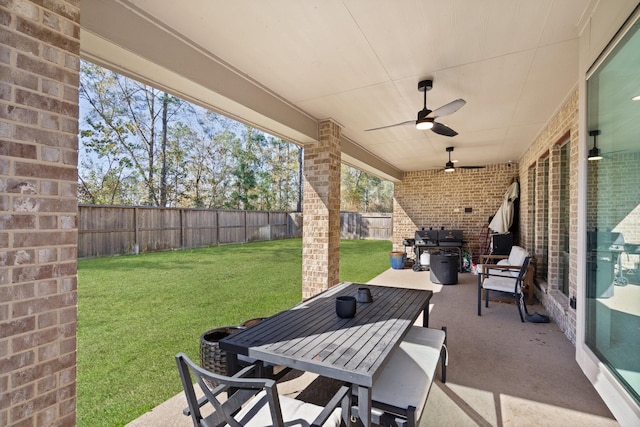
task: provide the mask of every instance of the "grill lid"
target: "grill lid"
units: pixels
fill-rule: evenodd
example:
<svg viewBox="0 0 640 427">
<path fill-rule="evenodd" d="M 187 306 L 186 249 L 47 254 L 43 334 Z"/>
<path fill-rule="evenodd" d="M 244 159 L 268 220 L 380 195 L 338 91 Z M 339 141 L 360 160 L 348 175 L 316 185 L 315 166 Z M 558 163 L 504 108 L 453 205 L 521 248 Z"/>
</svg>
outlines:
<svg viewBox="0 0 640 427">
<path fill-rule="evenodd" d="M 415 244 L 421 246 L 437 246 L 438 242 L 438 230 L 419 230 L 415 232 Z"/>
<path fill-rule="evenodd" d="M 463 234 L 462 230 L 438 230 L 438 240 L 439 246 L 462 246 L 462 240 Z"/>
</svg>

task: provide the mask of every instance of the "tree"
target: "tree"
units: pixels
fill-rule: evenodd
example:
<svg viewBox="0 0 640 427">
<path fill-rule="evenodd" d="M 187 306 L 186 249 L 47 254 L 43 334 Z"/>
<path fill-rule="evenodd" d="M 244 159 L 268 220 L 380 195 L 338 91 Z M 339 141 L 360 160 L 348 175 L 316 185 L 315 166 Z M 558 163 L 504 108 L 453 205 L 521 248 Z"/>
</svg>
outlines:
<svg viewBox="0 0 640 427">
<path fill-rule="evenodd" d="M 79 202 L 87 204 L 126 205 L 130 204 L 135 199 L 134 195 L 136 192 L 136 181 L 132 176 L 127 173 L 125 168 L 126 160 L 115 159 L 109 157 L 104 161 L 98 163 L 93 160 L 91 156 L 83 156 L 82 161 L 82 165 L 87 172 L 84 175 L 79 173 Z"/>
<path fill-rule="evenodd" d="M 345 210 L 367 212 L 393 212 L 392 200 L 393 189 L 391 183 L 366 173 L 362 171 L 343 164 L 341 171 L 341 209 Z"/>
<path fill-rule="evenodd" d="M 100 159 L 109 158 L 128 159 L 119 165 L 131 176 L 135 176 L 145 185 L 147 197 L 142 203 L 158 206 L 166 206 L 166 180 L 168 173 L 166 151 L 168 147 L 167 134 L 177 113 L 181 110 L 184 102 L 167 94 L 84 61 L 81 66 L 80 97 L 85 103 L 91 106 L 85 117 L 85 126 L 81 131 L 81 138 L 85 146 Z"/>
<path fill-rule="evenodd" d="M 258 191 L 258 172 L 261 167 L 260 155 L 264 138 L 263 134 L 253 130 L 249 126 L 245 126 L 244 139 L 243 143 L 235 146 L 233 152 L 236 163 L 232 173 L 234 180 L 232 185 L 233 189 L 229 203 L 229 207 L 238 209 L 251 210 L 257 209 Z"/>
<path fill-rule="evenodd" d="M 302 148 L 213 112 L 188 103 L 166 93 L 87 62 L 82 61 L 80 82 L 81 118 L 79 176 L 79 200 L 84 203 L 274 210 L 302 210 Z M 364 211 L 378 210 L 387 212 L 392 210 L 392 184 L 344 165 L 342 171 L 342 209 Z"/>
<path fill-rule="evenodd" d="M 235 146 L 240 142 L 235 132 L 239 124 L 232 120 L 206 110 L 194 107 L 193 121 L 190 125 L 190 137 L 192 141 L 190 149 L 186 154 L 186 166 L 187 176 L 185 180 L 185 206 L 209 208 L 222 208 L 228 205 L 232 172 L 234 166 L 233 151 Z"/>
</svg>

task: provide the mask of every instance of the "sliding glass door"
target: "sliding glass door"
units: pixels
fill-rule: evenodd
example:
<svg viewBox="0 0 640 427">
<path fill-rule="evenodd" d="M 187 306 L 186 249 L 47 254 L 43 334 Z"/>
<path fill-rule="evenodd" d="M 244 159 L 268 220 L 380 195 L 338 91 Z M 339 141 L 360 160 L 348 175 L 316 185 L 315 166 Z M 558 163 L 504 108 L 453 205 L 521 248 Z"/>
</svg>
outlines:
<svg viewBox="0 0 640 427">
<path fill-rule="evenodd" d="M 640 30 L 637 22 L 587 80 L 588 149 L 591 158 L 587 163 L 587 229 L 585 342 L 640 404 Z"/>
</svg>

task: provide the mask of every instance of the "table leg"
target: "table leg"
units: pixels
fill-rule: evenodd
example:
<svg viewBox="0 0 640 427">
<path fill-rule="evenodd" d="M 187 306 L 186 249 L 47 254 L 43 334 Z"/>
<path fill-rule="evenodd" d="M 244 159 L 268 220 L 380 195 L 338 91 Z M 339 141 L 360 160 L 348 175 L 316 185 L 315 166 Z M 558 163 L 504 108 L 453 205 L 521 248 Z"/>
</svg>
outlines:
<svg viewBox="0 0 640 427">
<path fill-rule="evenodd" d="M 428 302 L 427 304 L 423 310 L 423 327 L 429 327 L 429 304 Z"/>
<path fill-rule="evenodd" d="M 372 425 L 371 418 L 371 388 L 360 386 L 358 388 L 358 414 L 363 427 L 369 427 Z"/>
<path fill-rule="evenodd" d="M 478 288 L 477 293 L 478 291 L 477 302 L 477 313 L 479 317 L 481 314 L 481 309 L 482 289 L 482 273 L 478 271 L 478 281 L 477 286 Z"/>
<path fill-rule="evenodd" d="M 226 352 L 226 364 L 227 376 L 232 376 L 237 373 L 240 369 L 239 363 L 238 361 L 238 357 L 236 353 Z"/>
<path fill-rule="evenodd" d="M 236 353 L 226 352 L 226 364 L 227 376 L 232 376 L 238 372 L 239 372 L 240 368 L 237 355 Z M 236 388 L 228 388 L 228 396 L 233 395 L 237 390 Z"/>
</svg>

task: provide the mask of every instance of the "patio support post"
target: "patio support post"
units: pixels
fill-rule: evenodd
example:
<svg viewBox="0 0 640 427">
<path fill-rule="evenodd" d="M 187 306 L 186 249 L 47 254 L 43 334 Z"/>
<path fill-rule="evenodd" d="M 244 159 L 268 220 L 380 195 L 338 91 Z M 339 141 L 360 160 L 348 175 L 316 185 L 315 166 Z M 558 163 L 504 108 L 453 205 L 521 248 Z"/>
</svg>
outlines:
<svg viewBox="0 0 640 427">
<path fill-rule="evenodd" d="M 80 2 L 76 0 L 23 1 L 1 1 L 0 14 L 2 80 L 0 84 L 0 203 L 0 360 L 0 426 L 75 426 L 77 295 L 77 203 L 78 94 L 80 59 Z"/>
<path fill-rule="evenodd" d="M 304 178 L 303 219 L 302 298 L 306 299 L 325 290 L 339 282 L 340 211 L 341 132 L 341 126 L 330 119 L 319 122 L 319 141 L 304 146 Z"/>
</svg>

